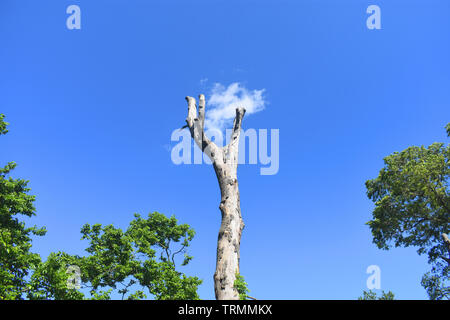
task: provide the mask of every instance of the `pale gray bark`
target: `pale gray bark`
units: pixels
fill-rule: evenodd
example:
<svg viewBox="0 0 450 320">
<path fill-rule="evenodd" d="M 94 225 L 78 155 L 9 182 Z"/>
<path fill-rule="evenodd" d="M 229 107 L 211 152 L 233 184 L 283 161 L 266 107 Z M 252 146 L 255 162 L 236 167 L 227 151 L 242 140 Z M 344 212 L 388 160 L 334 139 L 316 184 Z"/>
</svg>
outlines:
<svg viewBox="0 0 450 320">
<path fill-rule="evenodd" d="M 219 231 L 217 251 L 216 270 L 214 275 L 215 295 L 217 300 L 239 300 L 239 295 L 237 291 L 234 287 L 234 282 L 239 271 L 240 251 L 240 242 L 244 224 L 241 214 L 240 205 L 240 199 L 237 176 L 238 156 L 238 147 L 242 122 L 246 110 L 242 108 L 237 108 L 230 141 L 228 145 L 219 147 L 206 136 L 204 131 L 205 111 L 205 99 L 204 95 L 199 95 L 198 114 L 197 109 L 196 100 L 192 97 L 186 97 L 188 104 L 188 114 L 186 121 L 188 127 L 195 142 L 198 146 L 211 160 L 218 180 L 221 193 L 221 201 L 219 206 L 222 216 L 221 226 Z"/>
<path fill-rule="evenodd" d="M 447 234 L 443 233 L 442 232 L 442 237 L 449 253 L 449 258 L 443 257 L 443 258 L 450 266 L 450 240 Z"/>
<path fill-rule="evenodd" d="M 450 251 L 450 240 L 447 234 L 443 233 L 442 236 L 444 240 L 444 242 Z"/>
</svg>

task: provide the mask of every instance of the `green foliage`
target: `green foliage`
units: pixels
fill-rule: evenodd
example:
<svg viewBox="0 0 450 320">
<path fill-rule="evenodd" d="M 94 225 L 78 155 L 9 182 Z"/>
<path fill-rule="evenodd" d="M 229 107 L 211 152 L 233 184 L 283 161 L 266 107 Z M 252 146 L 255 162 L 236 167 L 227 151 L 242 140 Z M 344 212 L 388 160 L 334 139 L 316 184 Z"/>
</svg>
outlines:
<svg viewBox="0 0 450 320">
<path fill-rule="evenodd" d="M 7 127 L 10 124 L 4 121 L 5 116 L 4 114 L 0 114 L 0 135 L 6 134 L 8 132 Z"/>
<path fill-rule="evenodd" d="M 35 215 L 35 209 L 33 204 L 35 197 L 27 193 L 31 190 L 27 187 L 28 181 L 21 179 L 14 179 L 10 177 L 10 173 L 16 166 L 15 162 L 10 162 L 4 167 L 0 169 L 0 300 L 7 299 L 22 299 L 31 289 L 29 278 L 30 271 L 38 266 L 41 260 L 38 254 L 30 252 L 32 235 L 41 236 L 45 234 L 45 229 L 40 229 L 36 227 L 26 227 L 24 222 L 18 219 L 23 216 L 28 217 Z M 0 135 L 8 133 L 7 124 L 4 120 L 4 115 L 0 115 Z"/>
<path fill-rule="evenodd" d="M 417 246 L 419 254 L 427 253 L 429 262 L 432 266 L 432 273 L 440 276 L 442 283 L 449 282 L 449 249 L 443 241 L 442 234 L 450 231 L 450 200 L 449 193 L 450 159 L 450 146 L 442 143 L 435 143 L 427 147 L 422 147 L 413 146 L 384 158 L 385 167 L 381 169 L 378 178 L 366 182 L 367 192 L 368 197 L 375 203 L 372 220 L 367 223 L 371 229 L 374 243 L 381 249 L 388 249 L 393 245 L 397 247 Z M 426 281 L 422 282 L 429 285 L 437 283 L 432 281 Z M 450 135 L 450 124 L 446 126 Z"/>
<path fill-rule="evenodd" d="M 145 297 L 147 297 L 143 291 L 139 290 L 138 290 L 134 293 L 129 295 L 127 299 L 128 300 L 143 300 L 147 298 Z"/>
<path fill-rule="evenodd" d="M 251 291 L 248 289 L 248 285 L 245 281 L 243 276 L 238 273 L 236 273 L 236 278 L 234 284 L 234 288 L 238 291 L 240 300 L 246 300 L 249 298 L 248 293 Z"/>
<path fill-rule="evenodd" d="M 63 252 L 59 252 L 57 253 L 51 253 L 45 262 L 39 264 L 35 270 L 31 277 L 31 286 L 32 290 L 29 292 L 27 297 L 31 300 L 47 300 L 51 299 L 60 300 L 81 300 L 86 296 L 75 289 L 70 289 L 68 285 L 70 275 L 67 271 L 69 267 L 77 262 L 77 259 Z"/>
<path fill-rule="evenodd" d="M 378 296 L 376 292 L 371 290 L 367 291 L 364 290 L 363 292 L 363 296 L 358 297 L 358 300 L 395 300 L 394 298 L 394 294 L 390 291 L 386 293 L 387 292 L 382 291 L 380 296 Z"/>
<path fill-rule="evenodd" d="M 112 289 L 108 289 L 110 290 L 103 290 L 95 291 L 91 292 L 92 296 L 89 300 L 111 300 L 111 295 Z"/>
<path fill-rule="evenodd" d="M 82 229 L 83 239 L 89 240 L 90 244 L 86 251 L 90 254 L 85 257 L 73 257 L 70 263 L 79 266 L 81 271 L 81 280 L 85 288 L 89 287 L 92 295 L 96 295 L 99 289 L 111 288 L 121 295 L 122 299 L 146 299 L 145 291 L 139 290 L 132 293 L 132 289 L 137 286 L 148 291 L 156 300 L 199 299 L 197 288 L 203 282 L 196 277 L 189 277 L 176 270 L 177 255 L 184 254 L 181 266 L 187 265 L 192 258 L 185 251 L 195 234 L 188 224 L 178 224 L 177 219 L 173 216 L 169 218 L 157 211 L 148 215 L 146 220 L 136 213 L 127 230 L 123 231 L 111 225 L 103 226 L 99 224 L 90 225 L 86 224 Z"/>
<path fill-rule="evenodd" d="M 177 255 L 184 253 L 181 265 L 186 265 L 192 257 L 186 255 L 186 250 L 195 233 L 187 224 L 179 225 L 174 217 L 168 218 L 156 211 L 144 219 L 137 215 L 125 232 L 111 225 L 103 226 L 99 224 L 90 225 L 86 224 L 82 229 L 82 239 L 89 240 L 89 245 L 86 250 L 89 254 L 83 257 L 70 255 L 63 252 L 51 253 L 45 262 L 37 261 L 27 285 L 26 298 L 33 300 L 51 299 L 62 300 L 79 300 L 83 299 L 100 300 L 109 300 L 114 293 L 118 294 L 122 299 L 135 300 L 146 299 L 145 289 L 157 300 L 190 300 L 199 299 L 197 290 L 202 281 L 196 277 L 189 277 L 176 270 Z M 77 266 L 80 271 L 80 285 L 82 290 L 72 289 L 68 286 L 71 275 L 67 271 L 70 266 Z M 174 250 L 173 245 L 179 243 L 179 247 Z M 89 291 L 90 295 L 86 296 L 82 291 Z M 17 295 L 4 298 L 16 299 Z"/>
<path fill-rule="evenodd" d="M 445 278 L 438 273 L 428 272 L 422 278 L 421 284 L 426 290 L 430 300 L 437 300 L 450 299 L 450 287 L 444 284 Z"/>
<path fill-rule="evenodd" d="M 128 229 L 124 231 L 111 225 L 87 224 L 81 229 L 82 239 L 89 241 L 86 257 L 73 256 L 63 252 L 51 253 L 43 263 L 39 255 L 30 252 L 32 236 L 42 236 L 46 233 L 45 229 L 25 227 L 25 223 L 18 216 L 32 217 L 35 213 L 34 202 L 36 197 L 29 195 L 28 180 L 14 179 L 8 176 L 17 164 L 10 162 L 4 168 L 0 168 L 0 299 L 30 299 L 34 300 L 49 299 L 67 300 L 80 299 L 109 300 L 114 292 L 121 295 L 122 299 L 139 300 L 147 297 L 143 290 L 147 289 L 156 299 L 198 299 L 197 288 L 203 282 L 196 277 L 189 277 L 175 269 L 178 256 L 182 254 L 181 266 L 187 265 L 192 258 L 186 251 L 196 232 L 186 224 L 179 224 L 175 217 L 168 217 L 156 212 L 152 213 L 145 219 L 136 214 Z M 4 120 L 4 115 L 0 114 L 0 135 L 8 133 L 7 124 Z M 82 291 L 73 288 L 74 276 L 78 276 Z M 68 272 L 71 267 L 79 268 L 79 275 Z M 91 296 L 84 295 L 87 289 Z"/>
</svg>

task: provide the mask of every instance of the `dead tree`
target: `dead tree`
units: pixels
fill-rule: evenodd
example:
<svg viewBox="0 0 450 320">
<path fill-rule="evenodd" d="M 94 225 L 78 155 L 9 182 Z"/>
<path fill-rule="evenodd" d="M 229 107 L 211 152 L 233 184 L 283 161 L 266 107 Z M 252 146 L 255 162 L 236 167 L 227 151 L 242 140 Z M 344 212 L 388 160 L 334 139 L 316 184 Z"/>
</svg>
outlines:
<svg viewBox="0 0 450 320">
<path fill-rule="evenodd" d="M 192 137 L 197 145 L 211 160 L 218 180 L 221 193 L 221 201 L 219 207 L 222 217 L 218 238 L 216 265 L 216 270 L 214 275 L 215 297 L 219 300 L 239 300 L 239 295 L 237 291 L 234 287 L 234 282 L 239 271 L 240 253 L 240 242 L 244 224 L 241 214 L 240 205 L 240 199 L 237 176 L 238 154 L 238 149 L 241 125 L 245 112 L 245 108 L 237 108 L 230 140 L 227 146 L 219 147 L 205 135 L 204 127 L 205 117 L 205 98 L 202 93 L 199 97 L 198 112 L 195 98 L 191 97 L 186 97 L 188 104 L 188 114 L 186 121 Z"/>
</svg>

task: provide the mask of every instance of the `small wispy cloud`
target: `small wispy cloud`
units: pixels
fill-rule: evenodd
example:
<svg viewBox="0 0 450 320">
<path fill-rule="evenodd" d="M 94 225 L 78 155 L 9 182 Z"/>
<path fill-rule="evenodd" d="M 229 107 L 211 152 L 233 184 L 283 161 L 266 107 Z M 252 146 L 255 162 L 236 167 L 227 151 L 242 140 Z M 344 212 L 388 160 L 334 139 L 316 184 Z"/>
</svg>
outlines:
<svg viewBox="0 0 450 320">
<path fill-rule="evenodd" d="M 216 83 L 213 87 L 207 103 L 205 126 L 207 130 L 218 130 L 223 131 L 228 126 L 232 125 L 236 112 L 236 108 L 241 107 L 246 108 L 246 116 L 260 111 L 264 109 L 266 104 L 263 95 L 265 89 L 257 90 L 249 90 L 239 83 L 235 82 L 226 87 L 220 83 Z"/>
</svg>

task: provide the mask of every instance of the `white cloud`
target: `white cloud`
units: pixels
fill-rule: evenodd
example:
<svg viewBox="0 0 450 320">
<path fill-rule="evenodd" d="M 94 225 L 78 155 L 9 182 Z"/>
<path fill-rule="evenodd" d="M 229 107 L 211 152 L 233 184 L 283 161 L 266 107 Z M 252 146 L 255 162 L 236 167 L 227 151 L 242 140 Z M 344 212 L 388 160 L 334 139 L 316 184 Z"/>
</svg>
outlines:
<svg viewBox="0 0 450 320">
<path fill-rule="evenodd" d="M 266 102 L 263 96 L 265 89 L 257 90 L 249 90 L 237 82 L 231 84 L 227 87 L 217 83 L 214 86 L 207 102 L 206 113 L 205 126 L 207 130 L 214 130 L 216 129 L 222 131 L 230 125 L 230 129 L 236 113 L 236 108 L 241 107 L 246 108 L 246 115 L 255 113 L 264 109 Z"/>
</svg>

